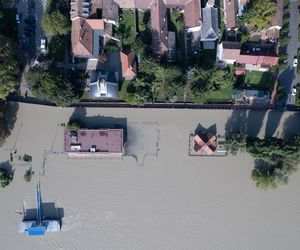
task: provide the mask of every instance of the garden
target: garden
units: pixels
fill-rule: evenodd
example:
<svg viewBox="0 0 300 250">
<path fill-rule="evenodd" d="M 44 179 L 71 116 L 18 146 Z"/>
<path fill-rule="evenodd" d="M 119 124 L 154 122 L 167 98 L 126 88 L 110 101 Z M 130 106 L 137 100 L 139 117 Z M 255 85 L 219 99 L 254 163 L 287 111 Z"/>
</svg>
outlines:
<svg viewBox="0 0 300 250">
<path fill-rule="evenodd" d="M 252 71 L 246 71 L 246 75 L 244 79 L 244 84 L 246 88 L 251 89 L 268 90 L 272 90 L 276 81 L 276 79 L 272 74 L 272 72 L 268 72 Z"/>
<path fill-rule="evenodd" d="M 124 50 L 125 49 L 131 48 L 135 41 L 135 18 L 134 11 L 129 9 L 127 10 L 122 10 L 122 12 L 120 14 L 120 18 L 119 25 L 114 32 L 116 37 L 120 38 L 122 41 L 122 45 Z"/>
</svg>

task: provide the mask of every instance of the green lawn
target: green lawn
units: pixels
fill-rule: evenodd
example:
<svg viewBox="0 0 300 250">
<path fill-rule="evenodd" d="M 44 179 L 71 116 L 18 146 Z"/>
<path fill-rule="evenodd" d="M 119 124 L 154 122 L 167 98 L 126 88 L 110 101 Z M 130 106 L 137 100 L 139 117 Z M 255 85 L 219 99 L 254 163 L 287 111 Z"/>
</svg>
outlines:
<svg viewBox="0 0 300 250">
<path fill-rule="evenodd" d="M 83 94 L 80 98 L 80 100 L 84 100 L 83 101 L 85 100 L 89 100 L 90 98 L 89 91 L 85 90 L 84 90 Z"/>
<path fill-rule="evenodd" d="M 270 72 L 249 71 L 248 71 L 246 71 L 246 75 L 244 81 L 244 83 L 247 88 L 264 89 L 271 90 L 273 87 L 276 80 L 272 75 L 272 73 Z"/>
<path fill-rule="evenodd" d="M 0 17 L 3 17 L 1 18 L 0 19 L 0 34 L 2 34 L 6 36 L 15 40 L 17 40 L 17 32 L 16 13 L 16 9 L 1 9 L 0 11 L 1 13 Z"/>
<path fill-rule="evenodd" d="M 211 92 L 211 93 L 207 95 L 206 101 L 209 102 L 225 102 L 232 101 L 232 85 L 229 85 L 229 86 L 222 90 L 223 91 Z"/>
<path fill-rule="evenodd" d="M 150 20 L 151 15 L 150 11 L 138 11 L 139 30 L 140 32 L 144 32 L 147 29 L 151 29 L 151 25 Z"/>
<path fill-rule="evenodd" d="M 121 15 L 119 26 L 117 30 L 117 34 L 122 38 L 122 45 L 126 48 L 131 47 L 131 46 L 135 41 L 135 32 L 134 17 L 134 13 L 132 10 L 128 9 L 129 10 L 123 10 L 123 11 Z"/>
<path fill-rule="evenodd" d="M 131 81 L 125 80 L 119 85 L 120 90 L 119 88 L 119 94 L 120 98 L 124 98 L 127 94 L 127 88 L 129 84 Z"/>
</svg>

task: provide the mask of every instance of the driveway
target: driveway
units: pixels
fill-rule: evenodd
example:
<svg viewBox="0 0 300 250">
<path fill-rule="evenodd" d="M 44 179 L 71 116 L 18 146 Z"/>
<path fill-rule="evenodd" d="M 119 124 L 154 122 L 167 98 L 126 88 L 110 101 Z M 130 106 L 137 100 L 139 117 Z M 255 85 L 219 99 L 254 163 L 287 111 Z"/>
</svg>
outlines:
<svg viewBox="0 0 300 250">
<path fill-rule="evenodd" d="M 18 24 L 18 35 L 20 44 L 23 49 L 23 56 L 22 60 L 23 65 L 29 64 L 33 63 L 40 53 L 40 42 L 41 38 L 45 36 L 43 30 L 41 26 L 41 22 L 44 11 L 46 7 L 47 0 L 15 0 L 13 3 L 13 7 L 17 9 L 17 12 L 20 16 L 20 24 Z M 22 76 L 22 80 L 20 86 L 20 92 L 22 96 L 26 95 L 30 95 L 30 90 L 25 80 L 24 76 Z"/>
<path fill-rule="evenodd" d="M 280 83 L 284 86 L 285 91 L 287 95 L 287 98 L 284 104 L 286 104 L 284 106 L 290 105 L 294 105 L 295 103 L 295 99 L 291 94 L 292 87 L 297 84 L 296 73 L 297 75 L 296 68 L 293 67 L 293 58 L 297 55 L 298 45 L 298 26 L 299 22 L 298 17 L 299 17 L 298 8 L 298 4 L 297 0 L 290 0 L 290 10 L 289 35 L 291 38 L 290 42 L 287 47 L 288 59 L 288 67 L 280 73 L 279 78 Z"/>
</svg>

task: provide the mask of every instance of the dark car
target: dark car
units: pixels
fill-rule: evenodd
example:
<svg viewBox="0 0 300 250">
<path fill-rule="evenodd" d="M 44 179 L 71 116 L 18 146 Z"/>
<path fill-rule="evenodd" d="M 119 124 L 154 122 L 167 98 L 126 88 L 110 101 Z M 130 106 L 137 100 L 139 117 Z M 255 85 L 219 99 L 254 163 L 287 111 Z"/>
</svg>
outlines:
<svg viewBox="0 0 300 250">
<path fill-rule="evenodd" d="M 33 33 L 34 31 L 34 29 L 30 28 L 25 28 L 24 31 L 27 32 Z"/>
</svg>

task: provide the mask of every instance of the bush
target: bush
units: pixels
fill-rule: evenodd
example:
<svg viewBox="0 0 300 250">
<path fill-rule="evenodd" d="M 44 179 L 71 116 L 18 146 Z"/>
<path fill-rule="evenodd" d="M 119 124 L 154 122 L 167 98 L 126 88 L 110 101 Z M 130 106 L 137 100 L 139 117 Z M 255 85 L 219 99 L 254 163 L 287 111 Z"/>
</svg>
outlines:
<svg viewBox="0 0 300 250">
<path fill-rule="evenodd" d="M 120 51 L 120 47 L 116 44 L 112 43 L 108 43 L 105 47 L 105 51 L 108 52 L 115 52 Z"/>
<path fill-rule="evenodd" d="M 32 156 L 28 155 L 29 154 L 24 154 L 23 159 L 23 161 L 28 162 L 32 162 Z"/>
<path fill-rule="evenodd" d="M 26 182 L 30 182 L 32 178 L 32 173 L 31 169 L 30 169 L 26 171 L 24 175 L 24 179 Z"/>
<path fill-rule="evenodd" d="M 30 69 L 26 74 L 26 79 L 31 88 L 32 92 L 34 96 L 42 100 L 54 103 L 58 106 L 67 106 L 77 101 L 78 99 L 78 93 L 76 93 L 76 90 L 72 83 L 72 79 L 68 78 L 67 79 L 62 75 L 58 72 L 50 70 L 44 70 L 36 67 Z"/>
<path fill-rule="evenodd" d="M 82 127 L 84 126 L 83 122 L 78 119 L 73 119 L 75 120 L 70 120 L 67 125 L 67 127 L 69 130 L 76 131 Z"/>
<path fill-rule="evenodd" d="M 291 37 L 289 36 L 287 37 L 283 37 L 279 38 L 279 41 L 280 47 L 284 47 L 288 45 L 290 41 Z"/>
<path fill-rule="evenodd" d="M 9 185 L 13 178 L 13 174 L 9 174 L 6 170 L 2 169 L 0 169 L 0 186 L 3 188 Z"/>
</svg>

